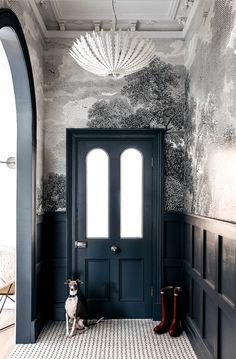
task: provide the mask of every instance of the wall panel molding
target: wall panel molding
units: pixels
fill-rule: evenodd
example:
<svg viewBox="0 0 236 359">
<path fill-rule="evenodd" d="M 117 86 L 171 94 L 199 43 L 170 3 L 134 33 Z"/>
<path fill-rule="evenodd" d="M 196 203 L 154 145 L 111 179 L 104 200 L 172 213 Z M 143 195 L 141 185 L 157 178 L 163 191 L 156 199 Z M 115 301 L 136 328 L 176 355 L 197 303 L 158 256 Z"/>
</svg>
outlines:
<svg viewBox="0 0 236 359">
<path fill-rule="evenodd" d="M 183 215 L 184 243 L 184 250 L 185 254 L 183 262 L 185 303 L 187 309 L 185 314 L 187 330 L 195 350 L 200 358 L 230 359 L 236 350 L 236 341 L 234 340 L 236 333 L 236 312 L 235 308 L 236 298 L 236 292 L 235 288 L 236 278 L 236 224 L 194 215 L 188 215 Z"/>
</svg>

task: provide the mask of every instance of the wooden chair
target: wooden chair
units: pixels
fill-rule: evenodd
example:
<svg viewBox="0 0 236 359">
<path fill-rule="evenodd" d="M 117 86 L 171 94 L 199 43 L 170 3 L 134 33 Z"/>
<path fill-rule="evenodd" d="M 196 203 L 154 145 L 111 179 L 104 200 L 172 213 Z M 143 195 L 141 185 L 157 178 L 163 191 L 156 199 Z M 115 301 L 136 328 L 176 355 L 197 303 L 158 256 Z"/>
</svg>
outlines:
<svg viewBox="0 0 236 359">
<path fill-rule="evenodd" d="M 15 303 L 15 301 L 11 296 L 15 295 L 15 281 L 14 281 L 10 283 L 6 283 L 6 285 L 5 286 L 0 288 L 0 316 L 2 312 L 7 299 L 9 299 L 13 302 Z M 0 328 L 0 331 L 10 327 L 14 325 L 15 324 L 14 322 L 12 323 Z"/>
</svg>

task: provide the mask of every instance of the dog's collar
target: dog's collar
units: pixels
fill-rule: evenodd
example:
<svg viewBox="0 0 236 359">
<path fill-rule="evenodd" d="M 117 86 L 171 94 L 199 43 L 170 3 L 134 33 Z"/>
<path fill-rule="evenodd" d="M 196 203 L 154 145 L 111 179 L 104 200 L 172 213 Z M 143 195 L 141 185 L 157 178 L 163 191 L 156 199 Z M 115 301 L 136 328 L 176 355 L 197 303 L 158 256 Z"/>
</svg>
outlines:
<svg viewBox="0 0 236 359">
<path fill-rule="evenodd" d="M 69 298 L 73 298 L 77 296 L 77 294 L 73 295 L 69 295 Z"/>
</svg>

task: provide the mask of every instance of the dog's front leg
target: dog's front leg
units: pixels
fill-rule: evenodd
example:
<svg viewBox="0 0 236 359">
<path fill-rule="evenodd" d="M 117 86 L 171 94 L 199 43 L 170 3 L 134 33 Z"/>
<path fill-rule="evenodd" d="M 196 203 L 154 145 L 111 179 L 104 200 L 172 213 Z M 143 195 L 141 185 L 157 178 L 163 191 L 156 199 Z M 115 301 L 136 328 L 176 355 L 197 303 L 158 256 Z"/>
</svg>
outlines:
<svg viewBox="0 0 236 359">
<path fill-rule="evenodd" d="M 66 336 L 69 336 L 69 317 L 67 313 L 65 314 L 66 320 Z"/>
<path fill-rule="evenodd" d="M 71 331 L 69 336 L 72 337 L 74 334 L 76 322 L 76 318 L 74 318 L 74 319 Z"/>
</svg>

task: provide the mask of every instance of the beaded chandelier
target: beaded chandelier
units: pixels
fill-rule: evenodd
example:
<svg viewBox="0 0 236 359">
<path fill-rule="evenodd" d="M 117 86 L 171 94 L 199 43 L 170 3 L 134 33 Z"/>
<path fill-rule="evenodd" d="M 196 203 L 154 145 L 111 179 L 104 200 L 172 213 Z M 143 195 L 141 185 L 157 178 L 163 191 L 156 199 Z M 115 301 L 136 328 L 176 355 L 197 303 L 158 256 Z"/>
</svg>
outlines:
<svg viewBox="0 0 236 359">
<path fill-rule="evenodd" d="M 115 20 L 113 23 L 113 28 L 109 31 L 93 31 L 92 34 L 86 33 L 85 36 L 81 36 L 74 42 L 70 52 L 71 55 L 81 67 L 88 71 L 100 76 L 111 76 L 116 79 L 120 78 L 138 71 L 147 66 L 155 57 L 155 44 L 150 40 L 137 38 L 134 31 L 116 31 L 116 27 L 117 21 L 114 6 L 114 0 L 112 0 L 112 7 Z"/>
</svg>

